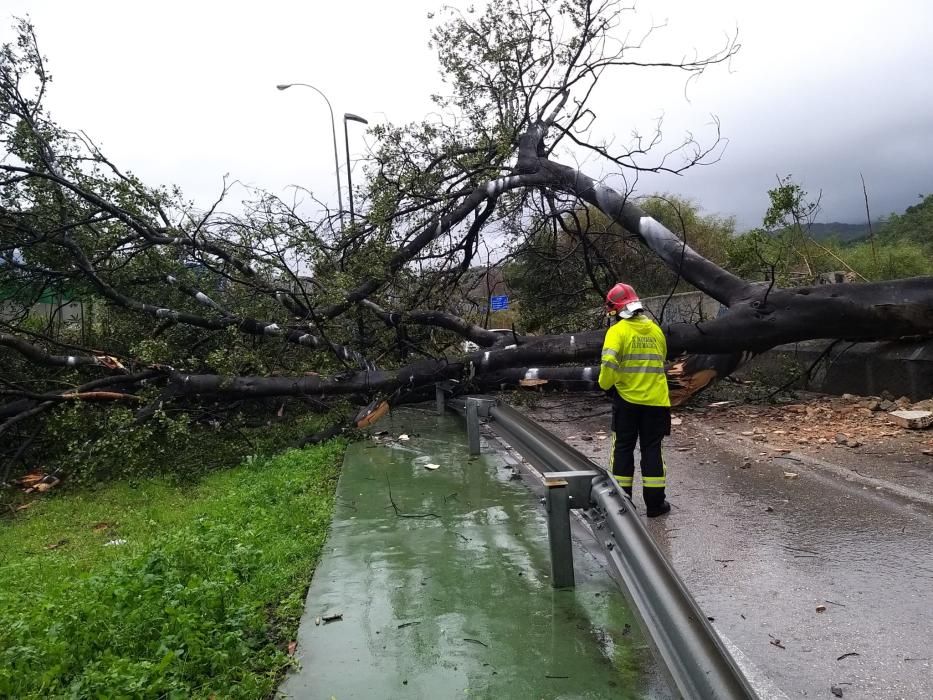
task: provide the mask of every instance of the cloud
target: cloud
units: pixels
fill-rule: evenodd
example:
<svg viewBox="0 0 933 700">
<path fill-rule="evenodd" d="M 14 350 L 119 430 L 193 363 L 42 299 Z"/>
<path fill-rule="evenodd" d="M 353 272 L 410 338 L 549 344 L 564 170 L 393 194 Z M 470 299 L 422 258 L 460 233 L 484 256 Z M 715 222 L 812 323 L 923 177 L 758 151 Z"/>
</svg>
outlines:
<svg viewBox="0 0 933 700">
<path fill-rule="evenodd" d="M 371 120 L 414 121 L 430 110 L 429 95 L 440 87 L 435 57 L 428 47 L 428 11 L 438 9 L 440 2 L 385 3 L 378 0 L 356 0 L 351 3 L 197 3 L 168 0 L 155 6 L 97 0 L 79 3 L 40 3 L 6 0 L 8 15 L 31 14 L 55 79 L 49 101 L 54 116 L 66 127 L 87 130 L 119 164 L 155 183 L 176 183 L 201 204 L 212 201 L 223 174 L 276 191 L 298 182 L 336 206 L 336 184 L 330 119 L 326 104 L 310 90 L 275 91 L 277 82 L 300 81 L 314 84 L 328 95 L 337 117 L 340 169 L 344 169 L 340 115 L 349 110 Z M 711 114 L 719 116 L 728 145 L 720 162 L 681 177 L 645 176 L 639 179 L 640 192 L 669 191 L 692 197 L 710 211 L 736 216 L 741 228 L 760 222 L 775 175 L 791 173 L 812 192 L 823 191 L 824 220 L 858 221 L 864 216 L 859 173 L 866 175 L 874 212 L 887 213 L 914 203 L 917 193 L 933 191 L 929 158 L 933 141 L 933 90 L 931 86 L 933 6 L 921 0 L 895 0 L 885 6 L 796 0 L 774 3 L 655 0 L 627 22 L 667 22 L 649 38 L 646 56 L 679 57 L 718 48 L 737 27 L 743 50 L 729 65 L 711 69 L 684 92 L 684 78 L 651 71 L 626 71 L 604 84 L 594 101 L 597 135 L 624 141 L 634 128 L 649 129 L 662 113 L 669 143 L 690 131 L 710 137 Z M 358 156 L 365 148 L 360 130 L 351 135 L 351 151 Z M 603 175 L 599 164 L 587 159 L 587 172 Z"/>
</svg>

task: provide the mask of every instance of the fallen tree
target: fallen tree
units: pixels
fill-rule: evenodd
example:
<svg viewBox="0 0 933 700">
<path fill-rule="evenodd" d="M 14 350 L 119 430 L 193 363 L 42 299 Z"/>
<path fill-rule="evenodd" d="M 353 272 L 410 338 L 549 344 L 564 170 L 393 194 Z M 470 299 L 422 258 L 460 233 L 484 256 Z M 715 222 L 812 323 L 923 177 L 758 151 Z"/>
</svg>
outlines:
<svg viewBox="0 0 933 700">
<path fill-rule="evenodd" d="M 707 147 L 689 137 L 667 149 L 660 128 L 621 149 L 587 138 L 595 115 L 588 104 L 596 86 L 614 71 L 679 70 L 691 79 L 730 59 L 740 47 L 734 39 L 702 58 L 673 61 L 639 57 L 655 27 L 632 44 L 617 40 L 630 9 L 614 1 L 493 0 L 481 15 L 449 14 L 432 35 L 450 94 L 435 99 L 443 116 L 417 124 L 373 128 L 377 144 L 357 199 L 363 203 L 355 224 L 342 228 L 339 211 L 308 219 L 310 193 L 290 201 L 255 190 L 235 216 L 220 209 L 232 186 L 225 181 L 216 202 L 200 211 L 174 189 L 148 186 L 110 161 L 85 134 L 66 131 L 49 119 L 42 102 L 50 81 L 31 25 L 20 21 L 17 41 L 4 45 L 0 59 L 0 131 L 6 151 L 0 169 L 0 280 L 6 301 L 0 325 L 0 351 L 4 356 L 0 433 L 14 462 L 39 421 L 65 403 L 137 404 L 136 423 L 169 408 L 195 415 L 224 415 L 225 407 L 286 396 L 325 410 L 336 397 L 369 407 L 356 420 L 378 405 L 420 399 L 440 380 L 468 392 L 547 381 L 577 388 L 593 386 L 603 329 L 542 336 L 487 331 L 465 285 L 481 249 L 504 261 L 540 230 L 559 230 L 584 248 L 590 293 L 596 303 L 615 280 L 613 265 L 574 218 L 581 205 L 601 212 L 615 224 L 612 235 L 644 246 L 685 282 L 729 307 L 719 319 L 696 323 L 665 323 L 675 400 L 682 402 L 753 355 L 779 344 L 815 338 L 874 340 L 933 336 L 933 278 L 780 289 L 773 280 L 744 280 L 692 249 L 686 228 L 676 235 L 634 203 L 626 178 L 646 171 L 675 173 L 715 162 L 720 152 L 718 126 Z M 615 172 L 612 186 L 561 160 L 583 151 L 596 155 Z M 80 320 L 65 321 L 60 310 L 70 298 L 81 300 Z M 56 298 L 41 324 L 34 316 L 37 300 Z M 462 339 L 473 341 L 481 350 L 463 353 Z"/>
</svg>

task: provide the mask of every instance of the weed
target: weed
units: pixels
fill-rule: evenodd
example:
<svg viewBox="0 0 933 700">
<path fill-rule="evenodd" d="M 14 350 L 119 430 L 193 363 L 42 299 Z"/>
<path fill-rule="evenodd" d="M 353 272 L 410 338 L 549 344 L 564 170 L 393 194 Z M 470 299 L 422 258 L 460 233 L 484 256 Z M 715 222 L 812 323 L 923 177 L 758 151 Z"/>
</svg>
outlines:
<svg viewBox="0 0 933 700">
<path fill-rule="evenodd" d="M 290 659 L 284 651 L 297 626 L 305 591 L 327 532 L 342 442 L 332 442 L 318 447 L 290 451 L 268 460 L 254 459 L 237 468 L 209 475 L 196 484 L 178 484 L 163 478 L 117 483 L 101 489 L 75 491 L 41 501 L 15 520 L 0 526 L 0 697 L 196 697 L 257 698 L 269 695 Z"/>
</svg>

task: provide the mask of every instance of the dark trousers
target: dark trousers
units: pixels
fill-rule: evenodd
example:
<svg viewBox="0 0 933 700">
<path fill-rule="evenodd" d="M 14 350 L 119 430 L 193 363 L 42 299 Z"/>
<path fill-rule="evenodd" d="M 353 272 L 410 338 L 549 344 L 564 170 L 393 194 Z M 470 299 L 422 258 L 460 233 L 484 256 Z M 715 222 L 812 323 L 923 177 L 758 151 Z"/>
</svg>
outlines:
<svg viewBox="0 0 933 700">
<path fill-rule="evenodd" d="M 611 459 L 611 467 L 616 480 L 631 497 L 635 465 L 634 453 L 636 442 L 640 445 L 641 459 L 640 463 L 645 504 L 650 511 L 658 507 L 665 501 L 666 470 L 663 460 L 661 446 L 664 436 L 670 434 L 671 419 L 670 408 L 666 407 L 632 404 L 616 396 L 613 402 L 613 439 Z"/>
</svg>

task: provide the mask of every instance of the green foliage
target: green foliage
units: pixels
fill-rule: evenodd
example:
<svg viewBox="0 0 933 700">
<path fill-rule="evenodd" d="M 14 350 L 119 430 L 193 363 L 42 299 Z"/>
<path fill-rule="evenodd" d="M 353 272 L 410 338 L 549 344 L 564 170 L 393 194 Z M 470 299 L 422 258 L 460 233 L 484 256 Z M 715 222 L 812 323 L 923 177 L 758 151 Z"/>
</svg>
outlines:
<svg viewBox="0 0 933 700">
<path fill-rule="evenodd" d="M 870 281 L 901 279 L 914 276 L 933 275 L 933 250 L 914 241 L 886 238 L 873 246 L 868 242 L 864 241 L 848 245 L 833 244 L 829 245 L 847 265 Z"/>
<path fill-rule="evenodd" d="M 928 255 L 933 256 L 933 195 L 926 195 L 919 204 L 908 207 L 902 215 L 890 214 L 879 235 L 880 240 L 884 242 L 907 241 L 917 244 L 927 251 Z"/>
<path fill-rule="evenodd" d="M 602 303 L 605 292 L 617 281 L 624 281 L 634 286 L 642 297 L 692 289 L 654 255 L 601 212 L 588 207 L 576 209 L 573 216 L 564 216 L 564 227 L 557 227 L 550 221 L 539 222 L 537 229 L 506 271 L 508 282 L 518 298 L 521 325 L 529 331 L 551 333 L 597 326 L 603 322 Z M 645 212 L 684 238 L 690 247 L 713 261 L 724 262 L 726 249 L 734 232 L 734 220 L 702 213 L 697 203 L 672 195 L 653 195 L 639 202 Z"/>
<path fill-rule="evenodd" d="M 771 204 L 764 218 L 765 228 L 756 229 L 728 241 L 726 247 L 726 267 L 738 275 L 753 280 L 776 279 L 781 286 L 789 286 L 814 283 L 825 273 L 842 271 L 849 280 L 877 281 L 933 274 L 933 197 L 928 197 L 920 204 L 908 208 L 904 215 L 892 215 L 873 240 L 863 240 L 847 243 L 834 239 L 819 242 L 809 235 L 809 227 L 818 210 L 817 204 L 807 199 L 807 193 L 788 177 L 782 179 L 779 187 L 769 191 Z"/>
<path fill-rule="evenodd" d="M 326 535 L 343 443 L 334 443 L 287 453 L 210 476 L 198 484 L 181 487 L 161 480 L 117 484 L 97 492 L 79 492 L 44 499 L 0 530 L 0 688 L 0 696 L 23 698 L 69 697 L 264 698 L 274 689 L 279 672 L 290 663 L 285 648 L 296 632 L 305 590 Z M 103 546 L 110 541 L 125 541 L 123 545 Z"/>
<path fill-rule="evenodd" d="M 194 423 L 187 413 L 176 411 L 170 414 L 159 409 L 149 421 L 137 422 L 134 411 L 127 408 L 99 407 L 80 403 L 61 407 L 47 420 L 47 429 L 56 439 L 45 452 L 44 468 L 48 471 L 61 469 L 69 483 L 86 484 L 108 479 L 135 478 L 163 474 L 182 479 L 196 478 L 210 471 L 235 464 L 248 455 L 264 456 L 274 453 L 323 428 L 330 416 L 303 413 L 275 420 L 265 419 L 261 426 L 251 427 L 242 415 L 208 416 Z"/>
<path fill-rule="evenodd" d="M 820 242 L 809 234 L 820 205 L 809 199 L 806 191 L 788 176 L 780 180 L 779 186 L 767 192 L 771 203 L 763 219 L 764 227 L 751 231 L 726 242 L 726 267 L 739 276 L 752 280 L 776 279 L 779 285 L 788 286 L 816 283 L 824 273 L 843 271 L 846 279 L 876 281 L 933 274 L 933 196 L 928 197 L 901 215 L 893 214 L 875 235 L 874 241 L 863 239 L 848 243 L 833 238 Z"/>
</svg>

